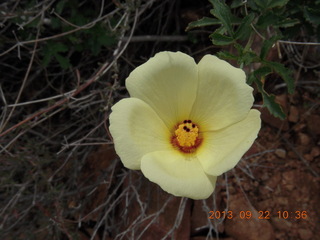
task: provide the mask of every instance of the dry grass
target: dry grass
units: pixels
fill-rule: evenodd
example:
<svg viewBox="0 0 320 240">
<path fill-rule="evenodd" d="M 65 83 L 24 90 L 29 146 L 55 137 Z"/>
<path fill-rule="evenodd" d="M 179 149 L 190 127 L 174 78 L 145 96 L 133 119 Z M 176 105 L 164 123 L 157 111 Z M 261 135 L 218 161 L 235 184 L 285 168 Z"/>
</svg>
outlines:
<svg viewBox="0 0 320 240">
<path fill-rule="evenodd" d="M 188 211 L 198 204 L 206 217 L 209 211 L 221 208 L 221 198 L 214 195 L 206 201 L 195 203 L 187 199 L 170 196 L 149 182 L 139 173 L 125 170 L 113 151 L 112 140 L 108 131 L 108 116 L 112 105 L 120 99 L 128 96 L 124 86 L 124 80 L 134 68 L 161 50 L 180 50 L 196 57 L 208 52 L 214 53 L 217 49 L 210 45 L 207 32 L 197 32 L 197 45 L 192 42 L 194 37 L 184 32 L 185 25 L 196 18 L 188 9 L 182 9 L 183 1 L 155 0 L 127 1 L 123 3 L 117 0 L 92 2 L 85 0 L 79 3 L 79 12 L 88 7 L 92 10 L 91 18 L 81 25 L 69 21 L 70 13 L 64 12 L 60 15 L 57 10 L 59 1 L 51 0 L 30 4 L 26 1 L 9 1 L 0 4 L 1 11 L 0 16 L 0 101 L 1 105 L 0 132 L 0 239 L 144 239 L 146 231 L 151 230 L 163 239 L 181 239 L 191 233 L 185 230 L 184 226 L 188 226 L 185 219 L 192 214 Z M 95 55 L 87 48 L 79 52 L 66 42 L 68 37 L 93 28 L 101 23 L 117 37 L 115 43 L 102 49 Z M 53 42 L 64 42 L 71 48 L 61 54 L 70 59 L 72 65 L 64 69 L 58 61 L 53 60 L 45 67 L 43 63 L 43 50 Z M 262 150 L 245 158 L 246 166 L 239 165 L 240 172 L 255 179 L 250 170 L 261 166 L 254 162 L 250 166 L 250 160 L 273 153 L 276 148 Z M 207 239 L 219 238 L 218 230 L 221 220 L 213 221 L 205 218 L 204 228 L 195 229 L 198 233 L 204 231 Z M 227 203 L 223 208 L 228 210 L 229 188 L 231 182 L 226 174 L 220 181 L 216 191 L 223 189 L 223 197 Z M 206 6 L 208 1 L 199 1 L 198 9 Z M 52 28 L 53 20 L 59 21 L 60 28 Z M 170 216 L 164 220 L 162 216 L 164 212 L 171 212 Z M 157 224 L 165 229 L 154 229 Z M 240 178 L 235 174 L 236 181 L 241 182 Z"/>
</svg>

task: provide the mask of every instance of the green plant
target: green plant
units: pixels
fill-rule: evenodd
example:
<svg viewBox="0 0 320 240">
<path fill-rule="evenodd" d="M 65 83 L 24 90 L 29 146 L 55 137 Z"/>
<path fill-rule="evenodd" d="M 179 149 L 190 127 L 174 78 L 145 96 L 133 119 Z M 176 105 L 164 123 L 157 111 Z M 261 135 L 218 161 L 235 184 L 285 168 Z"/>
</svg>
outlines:
<svg viewBox="0 0 320 240">
<path fill-rule="evenodd" d="M 302 3 L 295 5 L 291 3 L 289 6 L 289 0 L 257 0 L 247 1 L 239 0 L 233 1 L 229 7 L 224 1 L 216 0 L 209 0 L 213 7 L 210 11 L 214 18 L 210 17 L 205 17 L 189 24 L 186 30 L 190 30 L 194 28 L 211 26 L 213 25 L 217 27 L 209 37 L 214 45 L 225 46 L 227 45 L 235 47 L 236 53 L 231 53 L 227 51 L 220 51 L 217 55 L 221 58 L 229 60 L 235 60 L 242 67 L 250 65 L 254 63 L 259 63 L 259 67 L 253 70 L 248 76 L 247 81 L 250 85 L 254 83 L 262 96 L 264 105 L 275 116 L 284 119 L 286 116 L 279 104 L 275 103 L 275 96 L 265 91 L 264 85 L 266 77 L 275 72 L 286 83 L 287 89 L 291 95 L 294 91 L 294 82 L 291 71 L 281 63 L 272 61 L 267 58 L 269 50 L 279 40 L 289 35 L 293 28 L 302 24 L 304 18 L 308 24 L 308 30 L 313 23 L 313 26 L 319 22 L 314 10 L 310 7 L 304 7 L 305 11 L 303 15 L 298 11 Z M 252 50 L 252 45 L 256 36 L 260 37 L 262 43 L 260 49 L 256 50 Z M 319 0 L 315 4 L 319 5 Z"/>
</svg>

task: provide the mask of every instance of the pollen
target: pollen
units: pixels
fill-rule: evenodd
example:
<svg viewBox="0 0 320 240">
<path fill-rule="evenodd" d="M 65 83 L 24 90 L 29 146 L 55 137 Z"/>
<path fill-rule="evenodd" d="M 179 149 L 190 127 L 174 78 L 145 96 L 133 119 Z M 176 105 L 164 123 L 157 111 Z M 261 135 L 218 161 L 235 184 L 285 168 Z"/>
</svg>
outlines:
<svg viewBox="0 0 320 240">
<path fill-rule="evenodd" d="M 190 120 L 184 120 L 183 122 L 177 125 L 175 130 L 171 141 L 174 147 L 185 153 L 191 153 L 195 151 L 196 149 L 200 144 L 202 140 L 199 135 L 199 129 L 197 125 Z"/>
</svg>

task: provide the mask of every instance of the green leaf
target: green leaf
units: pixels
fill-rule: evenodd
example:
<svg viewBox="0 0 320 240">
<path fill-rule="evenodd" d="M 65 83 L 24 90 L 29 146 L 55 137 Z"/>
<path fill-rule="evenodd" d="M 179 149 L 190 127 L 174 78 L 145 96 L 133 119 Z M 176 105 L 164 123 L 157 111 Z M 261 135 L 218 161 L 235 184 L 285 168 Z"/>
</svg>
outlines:
<svg viewBox="0 0 320 240">
<path fill-rule="evenodd" d="M 306 20 L 312 23 L 317 25 L 320 24 L 320 9 L 318 8 L 315 9 L 311 8 L 305 7 L 303 13 L 304 11 L 304 16 Z"/>
<path fill-rule="evenodd" d="M 231 9 L 240 7 L 244 5 L 245 3 L 245 1 L 241 0 L 233 0 L 231 3 Z"/>
<path fill-rule="evenodd" d="M 217 19 L 207 17 L 203 17 L 202 19 L 189 23 L 186 29 L 184 30 L 187 31 L 188 31 L 194 28 L 204 27 L 207 26 L 216 25 L 220 25 L 221 23 L 221 21 Z"/>
<path fill-rule="evenodd" d="M 250 74 L 248 78 L 247 83 L 250 85 L 255 81 L 257 80 L 260 81 L 260 79 L 265 78 L 265 76 L 266 76 L 273 72 L 272 71 L 269 67 L 265 66 L 263 66 L 250 73 Z"/>
<path fill-rule="evenodd" d="M 254 0 L 254 1 L 258 7 L 259 7 L 263 10 L 265 10 L 267 8 L 268 4 L 268 0 Z"/>
<path fill-rule="evenodd" d="M 57 53 L 54 55 L 56 59 L 59 63 L 59 65 L 62 67 L 60 68 L 66 69 L 70 67 L 71 65 L 68 58 L 66 58 Z"/>
<path fill-rule="evenodd" d="M 240 25 L 235 33 L 234 38 L 237 39 L 244 40 L 248 38 L 252 31 L 252 27 L 250 25 L 254 19 L 255 17 L 256 16 L 252 13 L 251 13 L 244 17 Z"/>
<path fill-rule="evenodd" d="M 225 4 L 225 2 L 218 0 L 209 0 L 213 6 L 214 8 L 215 9 L 211 9 L 210 13 L 214 16 L 220 20 L 223 25 L 227 30 L 228 34 L 230 34 L 232 37 L 234 33 L 232 27 L 232 19 L 234 19 L 234 17 L 231 12 L 229 7 Z"/>
<path fill-rule="evenodd" d="M 238 62 L 240 65 L 244 65 L 245 66 L 250 64 L 254 62 L 258 62 L 259 60 L 259 58 L 255 52 L 251 51 L 244 51 L 246 52 L 242 52 L 242 53 L 239 57 Z"/>
<path fill-rule="evenodd" d="M 51 54 L 53 53 L 43 50 L 43 54 L 44 56 L 42 60 L 42 63 L 44 67 L 47 67 L 51 60 L 53 55 Z"/>
<path fill-rule="evenodd" d="M 267 66 L 268 66 L 275 72 L 279 74 L 287 85 L 288 91 L 288 93 L 292 94 L 294 91 L 294 80 L 292 77 L 292 72 L 282 64 L 277 62 L 265 61 L 262 62 Z"/>
<path fill-rule="evenodd" d="M 58 14 L 61 15 L 62 12 L 65 6 L 66 1 L 62 0 L 63 1 L 59 1 L 58 4 L 57 4 L 55 9 Z"/>
<path fill-rule="evenodd" d="M 212 41 L 213 44 L 222 46 L 224 45 L 228 45 L 234 42 L 234 39 L 231 37 L 227 36 L 214 32 L 214 33 L 210 35 L 210 37 Z"/>
<path fill-rule="evenodd" d="M 225 51 L 221 51 L 217 53 L 217 56 L 220 58 L 228 60 L 237 60 L 238 58 L 237 56 L 230 53 L 230 52 Z"/>
<path fill-rule="evenodd" d="M 51 45 L 52 51 L 55 52 L 66 52 L 68 51 L 68 47 L 64 44 L 60 42 L 53 42 Z"/>
<path fill-rule="evenodd" d="M 276 35 L 272 37 L 271 38 L 264 41 L 261 48 L 260 54 L 260 58 L 263 60 L 265 59 L 270 49 L 274 44 L 274 43 L 280 39 L 281 39 L 281 36 L 280 35 Z"/>
<path fill-rule="evenodd" d="M 271 0 L 267 1 L 268 3 L 268 8 L 282 7 L 286 5 L 289 1 L 290 0 Z"/>
<path fill-rule="evenodd" d="M 105 33 L 103 34 L 98 35 L 97 40 L 98 43 L 105 47 L 109 47 L 114 45 L 117 42 L 115 36 L 113 36 L 109 33 L 105 31 Z"/>
<path fill-rule="evenodd" d="M 59 55 L 58 52 L 66 52 L 68 51 L 68 47 L 65 44 L 58 42 L 49 41 L 44 47 L 42 53 L 43 54 L 43 58 L 42 63 L 44 67 L 47 67 L 53 57 L 58 58 L 55 56 Z"/>
<path fill-rule="evenodd" d="M 266 13 L 261 15 L 256 23 L 257 27 L 264 29 L 270 26 L 278 23 L 279 21 L 279 16 L 278 16 L 272 11 L 267 11 Z"/>
<path fill-rule="evenodd" d="M 295 26 L 295 25 L 300 23 L 301 22 L 297 19 L 293 19 L 287 18 L 279 21 L 275 24 L 273 25 L 276 27 L 288 28 L 289 27 Z"/>
<path fill-rule="evenodd" d="M 267 94 L 264 90 L 260 93 L 262 93 L 263 101 L 263 105 L 268 108 L 268 109 L 272 115 L 281 119 L 283 119 L 282 120 L 286 118 L 286 115 L 279 104 L 275 102 L 275 96 L 271 94 L 272 95 Z"/>
<path fill-rule="evenodd" d="M 254 0 L 255 3 L 263 10 L 265 10 L 277 7 L 281 7 L 285 6 L 288 2 L 290 0 Z"/>
<path fill-rule="evenodd" d="M 286 117 L 286 116 L 281 107 L 278 103 L 275 102 L 275 96 L 271 94 L 270 96 L 265 90 L 264 91 L 263 84 L 260 79 L 256 79 L 255 82 L 259 91 L 262 95 L 263 99 L 263 105 L 268 108 L 269 111 L 272 115 L 281 119 L 285 119 Z"/>
</svg>

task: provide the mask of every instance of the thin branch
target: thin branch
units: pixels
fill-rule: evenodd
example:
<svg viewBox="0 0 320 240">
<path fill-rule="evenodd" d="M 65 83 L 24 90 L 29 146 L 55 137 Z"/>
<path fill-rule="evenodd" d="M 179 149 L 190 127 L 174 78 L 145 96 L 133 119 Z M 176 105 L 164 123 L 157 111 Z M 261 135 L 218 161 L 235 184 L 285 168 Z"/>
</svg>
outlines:
<svg viewBox="0 0 320 240">
<path fill-rule="evenodd" d="M 319 46 L 320 44 L 319 42 L 300 42 L 292 41 L 278 40 L 278 42 L 284 44 L 299 45 L 310 45 Z"/>
</svg>

